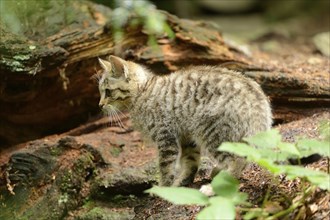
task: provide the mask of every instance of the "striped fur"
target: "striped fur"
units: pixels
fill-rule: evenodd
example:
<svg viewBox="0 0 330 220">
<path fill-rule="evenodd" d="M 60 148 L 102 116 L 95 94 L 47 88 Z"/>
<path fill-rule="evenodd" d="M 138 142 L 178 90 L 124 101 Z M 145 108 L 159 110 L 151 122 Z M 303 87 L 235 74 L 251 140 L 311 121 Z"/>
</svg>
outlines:
<svg viewBox="0 0 330 220">
<path fill-rule="evenodd" d="M 140 65 L 111 56 L 110 62 L 104 61 L 108 65 L 101 64 L 105 72 L 102 77 L 99 85 L 101 97 L 100 103 L 103 107 L 112 106 L 124 107 L 120 103 L 125 99 L 125 108 L 129 110 L 135 126 L 145 135 L 151 138 L 158 146 L 161 177 L 160 185 L 185 185 L 192 182 L 198 167 L 201 154 L 207 154 L 216 160 L 219 170 L 226 169 L 236 176 L 239 176 L 246 163 L 244 159 L 235 157 L 227 153 L 217 151 L 218 146 L 225 141 L 240 141 L 242 138 L 270 128 L 272 123 L 272 117 L 269 101 L 258 84 L 250 78 L 245 77 L 239 73 L 224 68 L 213 66 L 196 66 L 180 70 L 169 75 L 163 76 L 155 75 Z M 105 89 L 110 90 L 105 94 Z"/>
</svg>

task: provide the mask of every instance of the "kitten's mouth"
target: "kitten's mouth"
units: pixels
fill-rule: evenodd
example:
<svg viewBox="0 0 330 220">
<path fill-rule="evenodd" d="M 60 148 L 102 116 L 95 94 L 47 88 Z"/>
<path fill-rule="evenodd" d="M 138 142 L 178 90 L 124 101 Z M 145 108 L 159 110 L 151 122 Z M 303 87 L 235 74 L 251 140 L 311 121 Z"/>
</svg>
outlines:
<svg viewBox="0 0 330 220">
<path fill-rule="evenodd" d="M 113 115 L 110 113 L 116 112 L 114 113 L 120 112 L 120 108 L 119 108 L 115 105 L 106 104 L 101 107 L 103 108 L 101 108 L 103 113 L 109 115 Z"/>
<path fill-rule="evenodd" d="M 110 112 L 108 111 L 112 111 L 113 107 L 110 105 L 106 105 L 106 104 L 102 106 L 101 107 L 102 112 L 106 114 Z"/>
<path fill-rule="evenodd" d="M 101 109 L 101 110 L 103 114 L 106 114 L 108 111 L 107 110 L 103 105 Z"/>
</svg>

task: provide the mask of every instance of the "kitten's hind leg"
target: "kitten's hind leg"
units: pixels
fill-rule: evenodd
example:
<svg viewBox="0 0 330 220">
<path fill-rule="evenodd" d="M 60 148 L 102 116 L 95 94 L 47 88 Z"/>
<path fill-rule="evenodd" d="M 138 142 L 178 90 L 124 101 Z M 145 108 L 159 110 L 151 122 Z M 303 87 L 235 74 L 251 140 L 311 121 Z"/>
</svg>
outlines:
<svg viewBox="0 0 330 220">
<path fill-rule="evenodd" d="M 218 148 L 214 146 L 213 149 L 211 143 L 209 146 L 211 146 L 208 150 L 210 155 L 214 159 L 216 164 L 218 164 L 213 169 L 211 175 L 212 180 L 219 172 L 223 170 L 228 172 L 236 178 L 240 178 L 241 176 L 243 171 L 247 164 L 247 162 L 244 158 L 236 156 L 226 152 L 221 152 L 216 149 Z M 212 196 L 215 194 L 211 185 L 212 184 L 206 184 L 208 185 L 203 185 L 200 189 L 200 191 L 204 194 L 208 196 Z"/>
<path fill-rule="evenodd" d="M 228 172 L 232 175 L 237 178 L 240 178 L 244 169 L 246 168 L 247 162 L 245 158 L 226 152 L 219 151 L 218 149 L 220 145 L 223 141 L 221 140 L 223 139 L 221 134 L 227 134 L 228 137 L 228 129 L 221 130 L 220 128 L 216 129 L 220 132 L 214 133 L 209 135 L 209 140 L 208 138 L 205 142 L 205 146 L 208 153 L 211 158 L 213 158 L 214 162 L 216 163 L 216 167 L 213 169 L 212 174 L 212 178 L 219 172 L 223 170 Z M 230 140 L 236 141 L 240 139 L 240 137 L 238 136 L 233 136 Z"/>
<path fill-rule="evenodd" d="M 212 171 L 212 178 L 217 175 L 220 171 L 224 170 L 228 172 L 236 178 L 240 178 L 244 169 L 246 168 L 247 163 L 246 159 L 229 153 L 227 152 L 223 152 L 217 151 L 213 153 L 215 160 L 216 158 L 217 165 Z"/>
<path fill-rule="evenodd" d="M 180 160 L 180 170 L 179 170 L 173 185 L 176 186 L 182 186 L 187 185 L 193 182 L 194 178 L 199 166 L 200 160 L 200 147 L 198 146 L 194 143 L 190 143 L 181 146 L 182 150 Z"/>
</svg>

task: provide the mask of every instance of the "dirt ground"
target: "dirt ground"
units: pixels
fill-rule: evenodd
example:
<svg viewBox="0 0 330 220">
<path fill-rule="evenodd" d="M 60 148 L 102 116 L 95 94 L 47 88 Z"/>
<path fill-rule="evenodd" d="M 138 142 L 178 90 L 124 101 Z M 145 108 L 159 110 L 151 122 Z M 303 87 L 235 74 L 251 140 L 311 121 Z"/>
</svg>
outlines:
<svg viewBox="0 0 330 220">
<path fill-rule="evenodd" d="M 195 219 L 196 214 L 202 209 L 198 206 L 176 206 L 159 198 L 145 195 L 142 191 L 148 188 L 148 184 L 136 191 L 137 187 L 140 183 L 131 183 L 126 184 L 121 181 L 121 185 L 103 189 L 105 194 L 97 199 L 88 207 L 84 207 L 72 212 L 71 216 L 66 219 L 74 219 L 74 216 L 85 216 L 84 212 L 92 210 L 96 207 L 101 208 L 96 216 L 106 216 L 110 213 L 121 213 L 121 218 L 134 219 Z M 288 180 L 283 176 L 276 177 L 276 181 L 271 181 L 271 175 L 266 171 L 255 165 L 250 165 L 244 172 L 240 180 L 240 191 L 247 193 L 249 196 L 249 201 L 256 207 L 260 207 L 268 189 L 270 189 L 269 199 L 266 210 L 272 212 L 277 212 L 288 208 L 294 200 L 300 198 L 301 184 L 300 179 L 292 180 Z M 143 170 L 154 169 L 156 157 L 156 148 L 152 146 L 145 146 L 141 145 L 133 146 L 125 146 L 121 153 L 106 157 L 111 163 L 113 167 L 120 167 L 123 173 L 133 167 L 144 167 Z M 306 199 L 306 203 L 300 206 L 289 215 L 284 219 L 325 219 L 330 215 L 329 205 L 330 193 L 323 190 L 317 190 L 315 193 Z M 319 138 L 317 130 L 319 120 L 329 120 L 330 112 L 326 111 L 301 120 L 277 126 L 283 137 L 284 141 L 293 142 L 296 137 L 303 136 L 311 138 Z M 188 187 L 197 188 L 211 180 L 207 169 L 200 171 L 193 185 Z M 308 167 L 327 172 L 329 168 L 328 158 L 324 158 L 316 162 L 309 164 Z M 86 135 L 78 139 L 81 141 L 91 143 L 99 142 L 99 140 L 93 140 Z M 242 213 L 238 213 L 237 219 L 242 219 Z M 112 191 L 122 192 L 121 196 Z M 151 164 L 147 169 L 145 164 Z M 150 183 L 155 183 L 154 180 L 149 180 Z M 100 132 L 106 132 L 107 128 Z"/>
</svg>

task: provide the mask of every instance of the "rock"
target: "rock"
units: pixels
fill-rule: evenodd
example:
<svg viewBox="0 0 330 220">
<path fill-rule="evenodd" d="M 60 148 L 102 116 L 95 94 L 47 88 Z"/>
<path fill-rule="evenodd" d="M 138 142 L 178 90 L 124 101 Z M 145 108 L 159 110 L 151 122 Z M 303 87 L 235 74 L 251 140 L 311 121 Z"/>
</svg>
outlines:
<svg viewBox="0 0 330 220">
<path fill-rule="evenodd" d="M 152 187 L 152 185 L 157 184 L 158 180 L 158 167 L 156 161 L 151 161 L 143 166 L 124 168 L 123 169 L 117 168 L 118 172 L 106 171 L 100 175 L 98 180 L 99 184 L 100 190 L 108 195 L 115 195 L 122 194 L 120 195 L 141 194 L 145 190 Z"/>
<path fill-rule="evenodd" d="M 131 129 L 129 120 L 123 118 L 123 124 L 129 129 L 125 131 L 116 127 L 109 127 L 97 126 L 110 119 L 105 118 L 90 123 L 90 126 L 86 125 L 59 136 L 52 136 L 25 144 L 25 148 L 12 152 L 7 160 L 3 158 L 0 161 L 8 161 L 0 165 L 0 209 L 0 219 L 10 219 L 13 212 L 17 210 L 15 218 L 42 219 L 61 219 L 69 211 L 73 211 L 84 204 L 87 198 L 114 198 L 120 194 L 127 195 L 133 194 L 140 195 L 148 188 L 157 183 L 157 167 L 155 157 L 156 149 L 149 145 L 142 145 L 140 135 Z M 130 219 L 132 212 L 125 210 L 120 214 L 118 209 L 110 211 L 105 208 L 106 214 L 100 214 L 99 209 L 94 209 L 80 217 L 86 219 L 98 216 L 102 219 L 112 219 L 121 215 L 121 219 Z M 121 149 L 119 151 L 113 149 Z"/>
<path fill-rule="evenodd" d="M 279 42 L 275 40 L 268 40 L 270 41 L 266 41 L 261 44 L 261 48 L 262 50 L 267 52 L 274 53 L 278 52 L 281 46 Z"/>
<path fill-rule="evenodd" d="M 12 213 L 15 213 L 15 219 L 59 219 L 66 214 L 68 210 L 74 209 L 81 205 L 84 199 L 89 196 L 93 188 L 91 181 L 95 176 L 97 168 L 104 163 L 95 153 L 89 150 L 87 145 L 79 145 L 72 137 L 65 137 L 52 143 L 48 143 L 41 140 L 29 143 L 25 149 L 12 154 L 8 163 L 0 165 L 0 173 L 3 174 L 0 178 L 0 195 L 1 193 L 0 202 L 1 206 L 0 219 L 12 219 Z"/>
<path fill-rule="evenodd" d="M 324 55 L 328 57 L 330 57 L 330 32 L 323 32 L 318 34 L 313 37 L 313 42 L 316 48 Z"/>
</svg>

